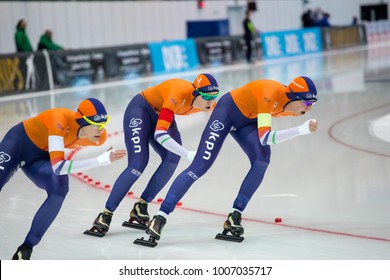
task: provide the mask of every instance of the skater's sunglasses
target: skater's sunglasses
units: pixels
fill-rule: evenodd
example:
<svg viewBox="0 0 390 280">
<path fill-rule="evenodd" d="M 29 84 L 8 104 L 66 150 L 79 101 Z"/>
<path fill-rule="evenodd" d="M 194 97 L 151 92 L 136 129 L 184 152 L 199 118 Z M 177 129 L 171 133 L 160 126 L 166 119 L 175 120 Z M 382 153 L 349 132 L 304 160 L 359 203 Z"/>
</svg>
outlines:
<svg viewBox="0 0 390 280">
<path fill-rule="evenodd" d="M 217 98 L 219 94 L 219 91 L 215 91 L 218 93 L 214 94 L 211 94 L 205 93 L 201 91 L 198 89 L 195 90 L 201 95 L 201 96 L 204 100 L 208 101 L 213 100 Z"/>
<path fill-rule="evenodd" d="M 311 100 L 312 101 L 306 100 L 304 99 L 297 94 L 289 88 L 290 89 L 290 93 L 287 94 L 293 94 L 295 97 L 297 99 L 302 102 L 302 103 L 305 107 L 309 107 L 315 104 L 316 102 L 317 101 Z M 303 93 L 299 93 L 302 94 L 310 94 L 310 92 L 305 92 Z"/>
<path fill-rule="evenodd" d="M 301 97 L 294 93 L 293 93 L 298 100 L 301 101 L 302 104 L 306 107 L 307 107 L 311 106 L 315 104 L 315 101 L 310 101 L 302 99 Z"/>
<path fill-rule="evenodd" d="M 82 115 L 83 119 L 90 125 L 94 126 L 100 130 L 104 128 L 110 121 L 110 117 L 107 113 L 106 117 L 107 115 L 107 120 L 104 122 L 100 122 L 100 123 L 92 121 L 93 120 L 88 119 L 85 115 L 81 113 L 82 112 L 78 110 Z"/>
<path fill-rule="evenodd" d="M 315 104 L 316 103 L 312 101 L 302 100 L 301 99 L 301 103 L 306 107 L 309 107 Z"/>
</svg>

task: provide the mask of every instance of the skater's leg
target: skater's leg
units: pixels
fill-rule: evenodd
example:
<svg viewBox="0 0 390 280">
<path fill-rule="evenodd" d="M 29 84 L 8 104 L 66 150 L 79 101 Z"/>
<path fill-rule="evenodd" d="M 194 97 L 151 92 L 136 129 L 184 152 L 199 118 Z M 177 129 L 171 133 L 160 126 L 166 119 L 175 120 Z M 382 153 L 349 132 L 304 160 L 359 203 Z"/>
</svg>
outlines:
<svg viewBox="0 0 390 280">
<path fill-rule="evenodd" d="M 137 95 L 130 103 L 125 112 L 123 124 L 125 141 L 127 151 L 128 163 L 127 167 L 119 176 L 115 182 L 105 206 L 107 210 L 114 212 L 129 190 L 142 174 L 149 160 L 149 141 L 153 134 L 155 123 L 157 119 L 157 115 L 144 100 L 141 95 Z M 155 115 L 153 119 L 151 118 Z"/>
<path fill-rule="evenodd" d="M 195 158 L 194 159 L 190 166 L 180 173 L 174 181 L 167 194 L 160 208 L 163 213 L 168 214 L 172 212 L 179 201 L 185 194 L 194 182 L 204 175 L 212 165 L 216 159 L 225 139 L 229 132 L 230 126 L 230 121 L 228 113 L 227 115 L 228 110 L 216 110 L 215 108 L 202 134 Z"/>
<path fill-rule="evenodd" d="M 4 186 L 12 177 L 19 168 L 20 162 L 25 161 L 24 155 L 26 155 L 23 148 L 24 145 L 20 143 L 25 143 L 29 141 L 24 131 L 22 123 L 20 123 L 9 130 L 1 141 L 0 144 L 0 192 Z"/>
<path fill-rule="evenodd" d="M 160 208 L 158 215 L 154 216 L 149 225 L 148 232 L 152 238 L 156 239 L 160 238 L 162 228 L 166 222 L 166 218 L 175 208 L 180 199 L 184 196 L 194 182 L 204 175 L 212 165 L 216 159 L 223 144 L 233 125 L 233 121 L 237 114 L 241 115 L 237 107 L 235 106 L 229 93 L 222 97 L 213 111 L 207 124 L 202 134 L 200 142 L 194 159 L 190 166 L 183 171 L 177 176 L 169 190 Z"/>
<path fill-rule="evenodd" d="M 128 165 L 116 180 L 109 196 L 105 204 L 105 208 L 94 221 L 94 225 L 91 230 L 84 232 L 86 234 L 90 234 L 101 233 L 96 236 L 102 237 L 109 229 L 112 218 L 114 212 L 135 182 L 139 179 L 149 160 L 149 140 L 152 135 L 157 118 L 157 114 L 150 106 L 141 95 L 136 95 L 130 102 L 125 111 L 123 122 L 124 135 L 127 152 Z"/>
<path fill-rule="evenodd" d="M 33 247 L 39 243 L 41 239 L 56 217 L 60 210 L 64 200 L 68 192 L 68 188 L 69 182 L 68 175 L 61 175 L 59 176 L 54 174 L 49 160 L 42 160 L 23 167 L 21 168 L 29 178 L 39 187 L 46 190 L 48 196 L 36 213 L 32 222 L 30 230 L 27 235 L 24 243 Z"/>
<path fill-rule="evenodd" d="M 157 215 L 153 217 L 148 227 L 148 233 L 152 239 L 160 239 L 162 227 L 166 224 L 166 218 L 175 208 L 180 199 L 184 196 L 194 182 L 204 175 L 212 165 L 216 159 L 222 146 L 224 141 L 231 130 L 253 122 L 244 116 L 243 116 L 233 101 L 229 92 L 221 97 L 212 113 L 208 122 L 202 134 L 200 142 L 194 159 L 190 166 L 183 171 L 177 176 L 169 190 L 163 202 Z"/>
<path fill-rule="evenodd" d="M 258 136 L 256 123 L 253 123 L 246 126 L 242 127 L 231 133 L 233 137 L 239 144 L 250 160 L 251 167 L 244 180 L 243 181 L 238 194 L 233 205 L 233 211 L 227 215 L 228 217 L 223 226 L 224 228 L 223 235 L 219 234 L 216 238 L 232 241 L 240 242 L 244 239 L 240 236 L 244 233 L 244 229 L 241 223 L 242 217 L 242 213 L 253 195 L 261 183 L 270 160 L 270 146 L 261 146 Z M 230 232 L 234 237 L 223 236 Z"/>
<path fill-rule="evenodd" d="M 23 161 L 22 170 L 32 182 L 40 188 L 46 190 L 48 196 L 35 215 L 32 222 L 31 227 L 27 235 L 23 244 L 19 246 L 12 259 L 30 259 L 33 247 L 39 243 L 41 239 L 56 217 L 59 212 L 68 191 L 68 175 L 59 176 L 55 175 L 52 169 L 49 156 L 47 152 L 37 148 L 27 136 L 22 123 L 21 123 L 12 128 L 0 144 L 0 149 L 3 153 L 0 156 L 1 165 L 5 168 L 0 173 L 0 189 L 10 178 Z"/>
<path fill-rule="evenodd" d="M 165 198 L 160 208 L 161 213 L 170 214 L 174 209 L 177 203 L 185 194 L 194 182 L 206 173 L 216 159 L 225 139 L 231 130 L 253 121 L 243 116 L 233 101 L 230 93 L 225 93 L 218 102 L 216 107 L 213 111 L 203 131 L 196 155 L 193 161 L 189 167 L 180 173 L 174 181 Z"/>
<path fill-rule="evenodd" d="M 239 192 L 233 204 L 233 208 L 241 212 L 243 212 L 249 201 L 260 185 L 263 179 L 270 161 L 270 157 L 271 153 L 270 146 L 261 146 L 259 139 L 256 124 L 251 124 L 231 133 L 233 137 L 239 144 L 250 160 L 251 167 L 240 187 Z"/>
<path fill-rule="evenodd" d="M 147 210 L 148 208 L 148 203 L 153 200 L 170 179 L 177 167 L 180 157 L 164 148 L 163 146 L 153 139 L 151 139 L 150 144 L 159 155 L 161 158 L 161 163 L 157 169 L 152 176 L 147 185 L 140 198 L 140 200 L 135 203 L 130 213 L 130 218 L 128 222 L 124 222 L 123 226 L 129 227 L 133 227 L 139 229 L 145 229 L 141 226 L 139 224 L 146 226 L 150 218 Z M 175 141 L 180 144 L 182 143 L 180 135 L 175 120 L 171 125 L 171 126 L 168 132 Z"/>
<path fill-rule="evenodd" d="M 161 159 L 161 163 L 151 178 L 141 196 L 141 198 L 147 202 L 147 203 L 153 200 L 156 196 L 167 183 L 171 178 L 176 169 L 181 157 L 169 151 L 162 146 L 154 139 L 149 142 L 153 148 L 159 155 Z M 177 143 L 182 144 L 181 136 L 179 130 L 178 132 L 176 121 L 172 122 L 172 123 L 168 132 L 170 135 Z"/>
</svg>

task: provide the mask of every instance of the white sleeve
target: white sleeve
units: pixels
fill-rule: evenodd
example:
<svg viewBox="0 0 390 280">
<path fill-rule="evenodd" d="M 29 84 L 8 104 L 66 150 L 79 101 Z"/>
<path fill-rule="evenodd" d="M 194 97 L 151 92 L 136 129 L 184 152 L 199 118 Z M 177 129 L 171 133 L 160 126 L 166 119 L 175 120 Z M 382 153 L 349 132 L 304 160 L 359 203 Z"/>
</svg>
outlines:
<svg viewBox="0 0 390 280">
<path fill-rule="evenodd" d="M 155 140 L 159 143 L 166 149 L 182 157 L 184 157 L 190 160 L 191 160 L 192 154 L 185 148 L 174 140 L 166 131 L 160 130 L 156 130 L 154 136 Z"/>
<path fill-rule="evenodd" d="M 282 130 L 271 130 L 264 135 L 267 145 L 279 144 L 280 143 L 291 139 L 296 137 L 300 135 L 299 128 L 300 127 L 293 127 L 293 128 Z"/>
<path fill-rule="evenodd" d="M 299 126 L 283 130 L 271 130 L 266 133 L 260 140 L 262 144 L 262 146 L 265 142 L 267 145 L 271 145 L 278 144 L 296 137 L 298 136 L 310 134 L 310 121 L 316 121 L 312 119 L 311 119 L 309 120 L 308 120 L 303 124 Z"/>
<path fill-rule="evenodd" d="M 89 170 L 96 167 L 101 166 L 107 165 L 111 163 L 110 158 L 110 154 L 112 150 L 103 153 L 99 156 L 95 158 L 80 160 L 62 160 L 52 165 L 53 172 L 57 175 L 63 175 L 75 173 L 84 171 Z M 64 152 L 64 146 L 63 137 L 59 136 L 49 136 L 49 153 L 56 151 Z"/>
<path fill-rule="evenodd" d="M 62 175 L 75 173 L 85 171 L 99 166 L 103 166 L 111 164 L 110 158 L 110 154 L 112 150 L 108 151 L 107 151 L 95 158 L 80 160 L 64 160 L 59 162 L 52 166 L 53 170 L 56 175 Z"/>
</svg>

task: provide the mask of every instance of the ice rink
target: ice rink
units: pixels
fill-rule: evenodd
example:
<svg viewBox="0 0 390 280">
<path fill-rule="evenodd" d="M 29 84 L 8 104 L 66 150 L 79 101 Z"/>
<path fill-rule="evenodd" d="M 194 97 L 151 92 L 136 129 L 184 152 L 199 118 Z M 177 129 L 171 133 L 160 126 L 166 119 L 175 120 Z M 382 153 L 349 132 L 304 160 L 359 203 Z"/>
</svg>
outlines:
<svg viewBox="0 0 390 280">
<path fill-rule="evenodd" d="M 0 98 L 0 138 L 16 123 L 50 107 L 75 108 L 84 97 L 97 97 L 105 104 L 111 117 L 111 122 L 107 127 L 110 143 L 99 149 L 85 149 L 75 153 L 74 157 L 96 155 L 111 145 L 115 148 L 124 148 L 122 128 L 122 115 L 129 101 L 143 89 L 171 77 L 181 77 L 192 81 L 198 72 L 209 72 L 216 76 L 223 94 L 254 79 L 270 78 L 286 84 L 299 74 L 311 77 L 317 85 L 319 100 L 310 113 L 302 117 L 274 119 L 273 126 L 277 130 L 299 125 L 309 118 L 317 118 L 320 130 L 315 134 L 300 137 L 272 147 L 271 163 L 262 184 L 243 213 L 244 240 L 241 244 L 213 239 L 220 231 L 249 166 L 248 160 L 232 137 L 228 137 L 217 160 L 208 173 L 196 182 L 169 218 L 157 247 L 151 248 L 134 245 L 133 240 L 147 235 L 143 232 L 121 226 L 159 163 L 157 155 L 152 151 L 148 167 L 115 212 L 109 233 L 103 239 L 83 235 L 104 206 L 110 190 L 106 185 L 112 186 L 116 178 L 125 167 L 126 160 L 92 170 L 80 175 L 71 176 L 69 193 L 57 218 L 32 254 L 32 260 L 390 260 L 390 44 L 380 44 L 329 52 L 311 56 L 203 69 L 195 72 L 134 78 L 130 80 L 56 91 Z M 18 171 L 0 194 L 0 260 L 10 259 L 27 234 L 34 214 L 45 198 L 45 193 L 30 182 L 22 171 Z M 208 115 L 201 113 L 195 116 L 177 118 L 185 147 L 191 150 L 196 148 Z M 150 215 L 156 214 L 159 208 L 158 198 L 164 198 L 172 180 L 148 207 Z M 174 177 L 189 164 L 182 159 Z M 282 223 L 274 223 L 277 217 L 282 218 Z"/>
</svg>

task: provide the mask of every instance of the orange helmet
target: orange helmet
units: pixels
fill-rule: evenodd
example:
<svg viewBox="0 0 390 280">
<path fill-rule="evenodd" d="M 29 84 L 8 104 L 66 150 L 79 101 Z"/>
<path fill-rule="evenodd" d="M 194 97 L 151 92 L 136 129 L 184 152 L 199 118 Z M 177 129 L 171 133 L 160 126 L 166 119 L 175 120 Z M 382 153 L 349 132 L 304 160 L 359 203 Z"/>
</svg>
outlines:
<svg viewBox="0 0 390 280">
<path fill-rule="evenodd" d="M 210 74 L 205 73 L 201 73 L 203 74 L 200 74 L 195 78 L 194 83 L 193 83 L 196 89 L 201 91 L 202 92 L 206 93 L 209 92 L 214 92 L 219 91 L 219 87 L 217 82 L 215 78 Z"/>
<path fill-rule="evenodd" d="M 303 76 L 297 76 L 287 87 L 288 92 L 286 92 L 287 97 L 292 101 L 301 100 L 317 102 L 317 91 L 316 87 L 311 79 L 307 77 Z"/>
<path fill-rule="evenodd" d="M 78 105 L 77 111 L 75 115 L 75 118 L 77 122 L 80 126 L 86 126 L 91 124 L 92 123 L 104 123 L 108 122 L 109 118 L 109 117 L 104 106 L 98 99 L 93 98 L 89 98 L 84 100 Z"/>
</svg>

